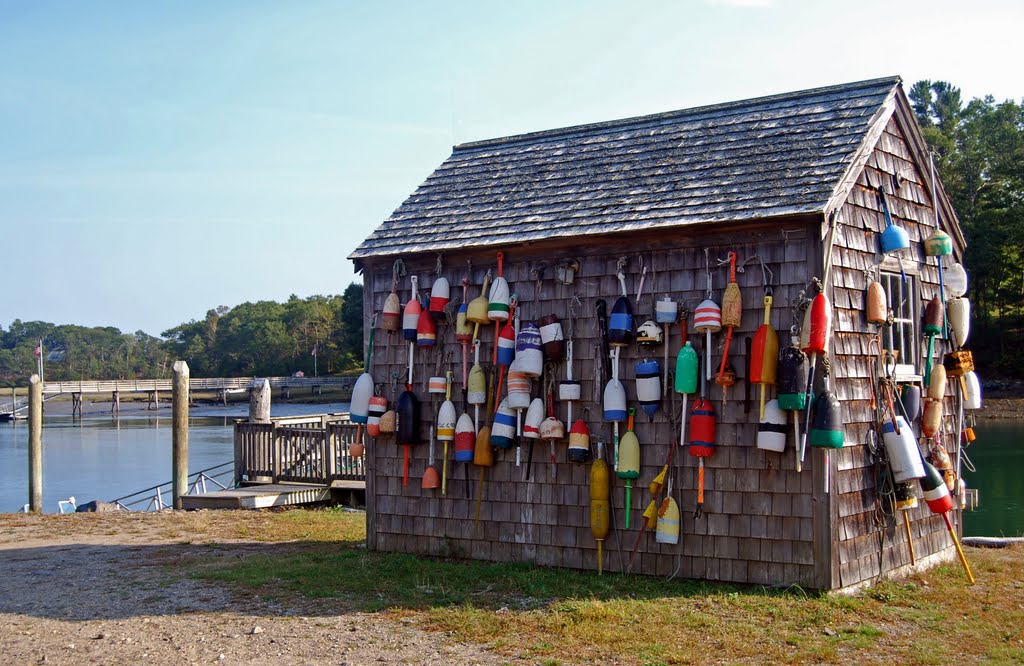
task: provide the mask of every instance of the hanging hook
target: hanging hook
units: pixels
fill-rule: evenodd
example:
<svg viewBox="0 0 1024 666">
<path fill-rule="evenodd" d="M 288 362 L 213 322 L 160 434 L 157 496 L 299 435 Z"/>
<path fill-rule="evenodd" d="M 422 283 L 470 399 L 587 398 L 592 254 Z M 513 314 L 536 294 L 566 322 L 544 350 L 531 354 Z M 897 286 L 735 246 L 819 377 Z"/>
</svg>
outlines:
<svg viewBox="0 0 1024 666">
<path fill-rule="evenodd" d="M 712 299 L 712 277 L 710 269 L 709 249 L 705 247 L 706 280 L 707 278 L 707 299 Z"/>
<path fill-rule="evenodd" d="M 435 275 L 441 275 L 443 271 L 443 252 L 437 252 L 436 255 L 437 255 L 435 269 Z"/>
</svg>

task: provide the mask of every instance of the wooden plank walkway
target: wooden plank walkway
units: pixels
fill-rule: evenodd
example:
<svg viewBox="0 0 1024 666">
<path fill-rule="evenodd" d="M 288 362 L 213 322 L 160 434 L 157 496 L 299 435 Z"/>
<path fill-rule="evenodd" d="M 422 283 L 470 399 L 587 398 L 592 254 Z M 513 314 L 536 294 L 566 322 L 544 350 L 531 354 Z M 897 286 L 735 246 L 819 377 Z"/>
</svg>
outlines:
<svg viewBox="0 0 1024 666">
<path fill-rule="evenodd" d="M 255 509 L 285 506 L 295 506 L 325 502 L 331 500 L 331 490 L 365 491 L 365 481 L 345 481 L 335 481 L 330 485 L 279 483 L 263 484 L 182 496 L 183 510 L 210 509 Z"/>
<path fill-rule="evenodd" d="M 80 394 L 125 392 L 170 392 L 172 379 L 96 380 L 62 381 L 45 381 L 43 387 L 43 394 Z M 351 388 L 354 384 L 356 377 L 268 377 L 272 388 L 285 388 L 292 389 L 334 386 L 342 388 Z M 245 391 L 256 377 L 237 377 L 235 378 L 190 378 L 190 391 Z"/>
</svg>

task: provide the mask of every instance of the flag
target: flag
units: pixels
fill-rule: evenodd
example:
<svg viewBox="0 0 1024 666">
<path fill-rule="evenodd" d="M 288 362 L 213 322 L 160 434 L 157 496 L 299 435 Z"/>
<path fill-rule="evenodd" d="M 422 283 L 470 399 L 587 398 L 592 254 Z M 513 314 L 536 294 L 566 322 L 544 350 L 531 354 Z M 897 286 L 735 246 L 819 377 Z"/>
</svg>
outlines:
<svg viewBox="0 0 1024 666">
<path fill-rule="evenodd" d="M 311 352 L 311 355 L 315 357 L 317 356 L 317 349 L 318 348 L 314 347 Z"/>
<path fill-rule="evenodd" d="M 34 351 L 34 356 L 39 358 L 42 354 L 42 343 L 38 344 Z"/>
</svg>

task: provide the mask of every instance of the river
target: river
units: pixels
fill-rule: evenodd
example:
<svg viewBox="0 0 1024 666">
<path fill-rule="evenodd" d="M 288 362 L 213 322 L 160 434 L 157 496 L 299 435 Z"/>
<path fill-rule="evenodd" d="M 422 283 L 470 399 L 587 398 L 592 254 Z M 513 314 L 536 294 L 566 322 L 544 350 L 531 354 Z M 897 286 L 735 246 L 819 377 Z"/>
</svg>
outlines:
<svg viewBox="0 0 1024 666">
<path fill-rule="evenodd" d="M 111 417 L 108 405 L 88 405 L 84 418 L 75 420 L 68 414 L 56 413 L 66 405 L 48 405 L 44 418 L 43 441 L 44 454 L 43 508 L 46 513 L 58 512 L 58 501 L 74 496 L 80 504 L 94 499 L 111 500 L 171 480 L 171 422 L 169 409 L 152 412 L 129 404 L 119 420 Z M 995 536 L 1024 536 L 1024 484 L 1021 479 L 1024 468 L 1024 421 L 994 420 L 977 424 L 977 439 L 966 451 L 976 471 L 964 470 L 967 484 L 980 490 L 979 509 L 965 514 L 964 531 L 966 535 Z M 189 471 L 194 472 L 232 460 L 232 421 L 246 416 L 247 405 L 194 407 L 190 412 Z M 12 424 L 0 424 L 0 512 L 16 512 L 27 500 L 27 424 L 23 421 Z M 283 416 L 346 411 L 348 404 L 279 404 L 273 404 L 273 416 Z"/>
<path fill-rule="evenodd" d="M 74 496 L 79 504 L 96 499 L 107 501 L 153 486 L 170 482 L 172 425 L 170 410 L 149 411 L 124 402 L 120 419 L 111 418 L 109 405 L 87 404 L 83 419 L 72 419 L 65 404 L 47 404 L 43 425 L 43 510 L 47 513 L 58 513 L 58 501 Z M 193 473 L 233 459 L 233 419 L 246 417 L 248 405 L 227 406 L 197 406 L 190 409 L 189 448 L 189 472 Z M 13 423 L 0 423 L 0 512 L 16 512 L 27 502 L 28 448 L 28 430 L 26 420 Z M 273 417 L 348 411 L 348 403 L 308 404 L 279 403 L 272 406 Z"/>
</svg>

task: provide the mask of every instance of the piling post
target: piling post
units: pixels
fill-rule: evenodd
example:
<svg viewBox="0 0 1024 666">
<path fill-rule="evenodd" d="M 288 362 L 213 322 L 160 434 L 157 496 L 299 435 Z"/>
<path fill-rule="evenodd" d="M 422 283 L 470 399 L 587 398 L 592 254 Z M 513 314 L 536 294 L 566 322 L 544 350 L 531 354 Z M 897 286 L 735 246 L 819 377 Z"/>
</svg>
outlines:
<svg viewBox="0 0 1024 666">
<path fill-rule="evenodd" d="M 29 511 L 35 513 L 42 513 L 42 398 L 42 381 L 39 375 L 33 374 L 29 380 Z"/>
<path fill-rule="evenodd" d="M 254 379 L 250 385 L 249 416 L 248 418 L 249 422 L 263 423 L 270 423 L 271 401 L 271 387 L 268 379 L 264 378 L 262 379 Z"/>
<path fill-rule="evenodd" d="M 179 511 L 182 507 L 181 497 L 188 493 L 188 442 L 190 371 L 186 361 L 180 360 L 173 363 L 172 408 L 173 423 L 172 436 L 172 500 L 174 509 Z"/>
</svg>

